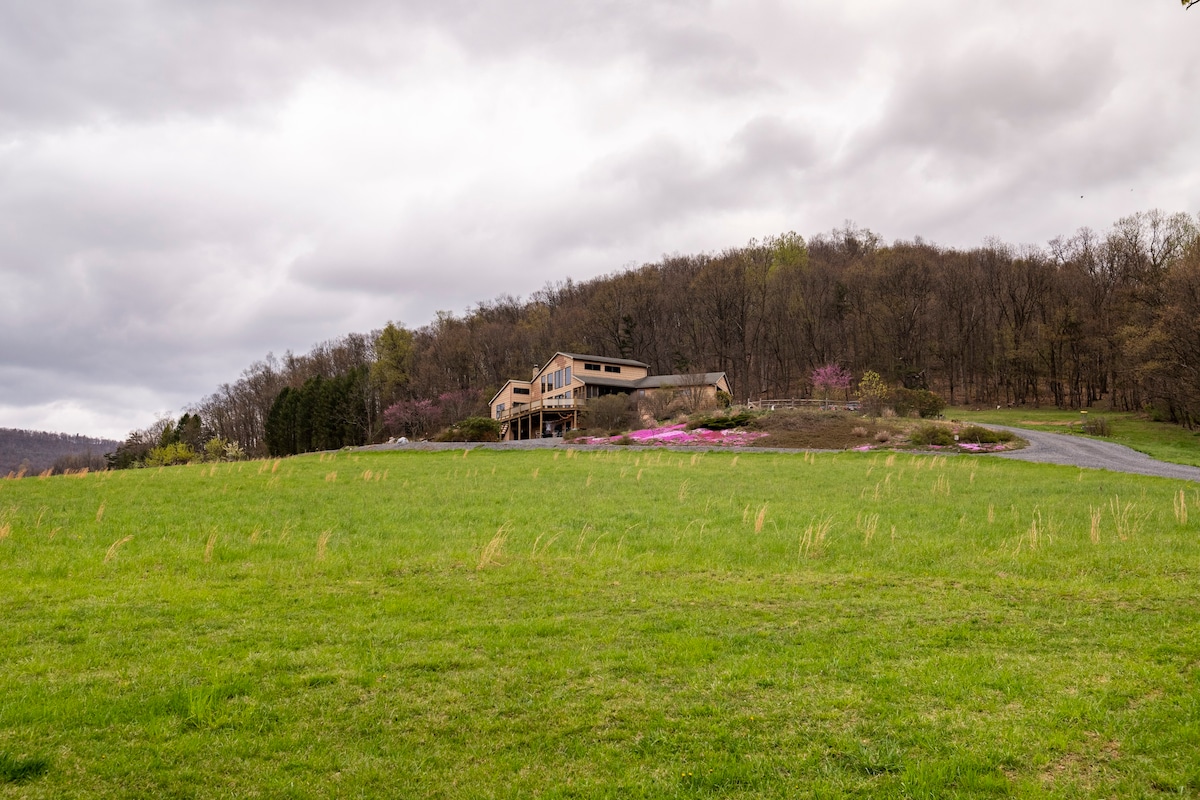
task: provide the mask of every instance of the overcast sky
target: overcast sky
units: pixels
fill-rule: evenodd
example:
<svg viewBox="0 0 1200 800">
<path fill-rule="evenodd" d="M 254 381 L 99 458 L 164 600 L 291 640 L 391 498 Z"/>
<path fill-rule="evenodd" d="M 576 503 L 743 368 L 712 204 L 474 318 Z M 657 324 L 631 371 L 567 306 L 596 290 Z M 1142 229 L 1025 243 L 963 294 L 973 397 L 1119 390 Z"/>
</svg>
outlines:
<svg viewBox="0 0 1200 800">
<path fill-rule="evenodd" d="M 809 237 L 851 219 L 891 240 L 920 236 L 946 245 L 975 246 L 991 235 L 1013 243 L 1041 243 L 1086 225 L 1101 229 L 1135 210 L 1200 211 L 1200 8 L 1184 11 L 1177 0 L 807 0 L 337 0 L 0 0 L 0 426 L 119 437 L 206 396 L 258 358 L 395 321 L 414 327 L 503 293 L 526 296 L 551 281 L 588 278 L 672 254 L 711 251 L 791 230 Z"/>
</svg>

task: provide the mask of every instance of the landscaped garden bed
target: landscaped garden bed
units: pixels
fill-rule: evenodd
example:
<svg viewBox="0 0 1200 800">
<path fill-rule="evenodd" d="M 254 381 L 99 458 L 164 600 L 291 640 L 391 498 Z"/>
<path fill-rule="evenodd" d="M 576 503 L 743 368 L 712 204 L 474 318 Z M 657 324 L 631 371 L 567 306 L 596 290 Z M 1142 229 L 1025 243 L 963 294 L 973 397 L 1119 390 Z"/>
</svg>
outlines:
<svg viewBox="0 0 1200 800">
<path fill-rule="evenodd" d="M 882 450 L 926 450 L 940 452 L 989 453 L 1014 449 L 1024 444 L 1011 434 L 974 425 L 892 417 L 872 418 L 846 411 L 790 410 L 753 414 L 742 412 L 725 416 L 708 416 L 625 432 L 578 436 L 571 441 L 583 445 L 622 445 L 728 447 L 754 446 L 774 448 L 865 451 Z"/>
</svg>

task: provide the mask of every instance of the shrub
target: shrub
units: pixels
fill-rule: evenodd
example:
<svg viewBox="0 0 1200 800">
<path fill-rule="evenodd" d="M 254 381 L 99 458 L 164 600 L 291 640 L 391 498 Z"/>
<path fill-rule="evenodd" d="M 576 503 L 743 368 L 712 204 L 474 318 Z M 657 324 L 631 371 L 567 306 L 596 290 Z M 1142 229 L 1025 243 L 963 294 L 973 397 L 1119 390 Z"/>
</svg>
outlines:
<svg viewBox="0 0 1200 800">
<path fill-rule="evenodd" d="M 715 395 L 715 401 L 719 407 L 727 409 L 731 407 L 733 403 L 733 399 L 732 395 L 726 392 L 718 390 Z"/>
<path fill-rule="evenodd" d="M 1107 418 L 1103 417 L 1090 417 L 1083 422 L 1082 427 L 1083 432 L 1088 435 L 1104 437 L 1108 437 L 1112 435 L 1112 431 L 1111 424 Z"/>
<path fill-rule="evenodd" d="M 635 404 L 629 396 L 622 394 L 614 394 L 588 400 L 583 413 L 583 427 L 590 430 L 617 433 L 631 429 L 636 423 L 637 417 Z"/>
<path fill-rule="evenodd" d="M 852 436 L 860 437 L 864 437 L 868 435 L 868 431 L 865 427 L 859 426 L 855 426 L 851 431 Z"/>
<path fill-rule="evenodd" d="M 910 442 L 915 445 L 922 446 L 953 446 L 955 442 L 954 436 L 948 428 L 933 424 L 927 424 L 921 426 L 910 434 Z"/>
<path fill-rule="evenodd" d="M 933 418 L 939 416 L 944 411 L 946 404 L 942 398 L 933 392 L 922 389 L 913 390 L 904 388 L 897 388 L 892 394 L 891 404 L 898 416 L 904 417 L 911 416 L 914 411 L 922 418 Z"/>
<path fill-rule="evenodd" d="M 204 460 L 211 461 L 237 461 L 245 458 L 245 452 L 237 442 L 216 437 L 207 441 L 204 446 Z"/>
<path fill-rule="evenodd" d="M 669 418 L 671 408 L 677 399 L 677 393 L 669 387 L 660 387 L 646 394 L 639 399 L 639 409 L 657 421 Z"/>
<path fill-rule="evenodd" d="M 451 426 L 438 437 L 438 441 L 457 442 L 492 442 L 499 441 L 500 435 L 500 423 L 496 420 L 486 417 L 469 417 Z"/>
<path fill-rule="evenodd" d="M 687 429 L 692 430 L 702 428 L 710 430 L 726 430 L 748 425 L 754 418 L 749 412 L 744 411 L 729 415 L 717 415 L 700 417 L 691 421 L 687 425 Z"/>
<path fill-rule="evenodd" d="M 223 459 L 225 455 L 225 442 L 217 436 L 204 443 L 204 454 L 205 460 L 215 461 L 219 461 Z"/>
<path fill-rule="evenodd" d="M 198 459 L 198 455 L 189 444 L 176 442 L 153 448 L 146 456 L 145 462 L 146 466 L 166 466 L 187 464 Z"/>
<path fill-rule="evenodd" d="M 1014 435 L 1007 431 L 997 431 L 976 425 L 969 425 L 962 428 L 959 433 L 959 441 L 963 442 L 985 444 L 993 444 L 1013 441 Z"/>
<path fill-rule="evenodd" d="M 866 371 L 859 383 L 859 394 L 860 402 L 864 411 L 872 416 L 879 417 L 891 397 L 891 391 L 880 375 L 873 371 Z"/>
</svg>

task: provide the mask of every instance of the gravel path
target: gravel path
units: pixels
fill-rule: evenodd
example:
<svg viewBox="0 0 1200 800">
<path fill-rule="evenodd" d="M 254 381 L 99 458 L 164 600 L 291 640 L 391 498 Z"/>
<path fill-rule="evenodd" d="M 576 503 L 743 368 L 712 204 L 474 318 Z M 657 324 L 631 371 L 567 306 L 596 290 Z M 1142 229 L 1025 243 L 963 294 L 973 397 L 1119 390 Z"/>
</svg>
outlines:
<svg viewBox="0 0 1200 800">
<path fill-rule="evenodd" d="M 999 458 L 1065 465 L 1195 481 L 1200 481 L 1200 468 L 1159 461 L 1122 445 L 1062 434 L 996 425 L 986 427 L 1012 432 L 1030 443 L 1025 449 L 994 455 Z"/>
<path fill-rule="evenodd" d="M 1074 466 L 1200 482 L 1200 468 L 1159 461 L 1122 445 L 1061 434 L 995 425 L 986 427 L 1009 431 L 1029 442 L 1029 446 L 1021 450 L 990 455 L 990 457 Z M 375 445 L 359 448 L 363 450 L 404 450 L 427 451 L 477 449 L 522 450 L 564 447 L 562 438 L 543 438 L 501 443 L 450 443 L 428 442 Z M 697 446 L 671 446 L 655 445 L 654 449 L 667 449 L 688 452 L 706 451 L 763 453 L 768 452 L 802 453 L 806 450 L 756 447 L 731 447 L 709 448 Z M 629 449 L 613 446 L 604 449 Z"/>
</svg>

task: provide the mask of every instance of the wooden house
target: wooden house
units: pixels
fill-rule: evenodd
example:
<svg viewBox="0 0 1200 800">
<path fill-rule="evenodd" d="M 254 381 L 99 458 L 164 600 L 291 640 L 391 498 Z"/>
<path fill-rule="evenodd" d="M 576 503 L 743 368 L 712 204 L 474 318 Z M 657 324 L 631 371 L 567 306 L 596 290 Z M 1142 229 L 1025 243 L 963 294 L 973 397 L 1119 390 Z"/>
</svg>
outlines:
<svg viewBox="0 0 1200 800">
<path fill-rule="evenodd" d="M 612 394 L 642 395 L 652 390 L 666 388 L 697 393 L 703 399 L 714 400 L 718 391 L 729 393 L 730 389 L 725 373 L 649 375 L 649 365 L 635 360 L 558 352 L 543 366 L 535 366 L 530 380 L 508 380 L 490 401 L 491 415 L 501 422 L 502 440 L 518 440 L 562 435 L 565 431 L 578 427 L 581 412 L 588 400 Z"/>
</svg>

